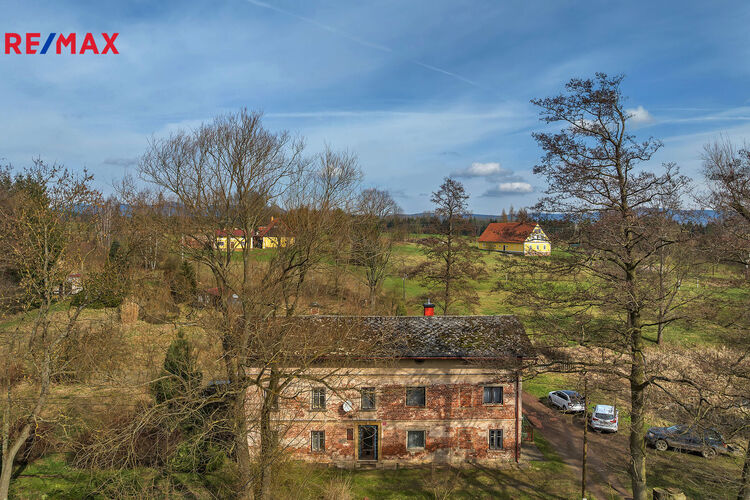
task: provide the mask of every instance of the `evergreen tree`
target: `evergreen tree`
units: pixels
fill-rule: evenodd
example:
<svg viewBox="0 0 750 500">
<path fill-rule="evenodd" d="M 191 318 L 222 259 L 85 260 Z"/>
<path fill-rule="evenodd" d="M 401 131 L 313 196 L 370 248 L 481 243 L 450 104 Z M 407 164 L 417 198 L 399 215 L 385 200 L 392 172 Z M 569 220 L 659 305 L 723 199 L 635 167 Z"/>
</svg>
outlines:
<svg viewBox="0 0 750 500">
<path fill-rule="evenodd" d="M 202 381 L 202 374 L 197 368 L 197 362 L 190 343 L 185 337 L 181 329 L 177 334 L 177 338 L 170 344 L 166 354 L 161 375 L 151 386 L 151 391 L 157 403 L 171 402 L 190 394 L 199 389 Z"/>
</svg>

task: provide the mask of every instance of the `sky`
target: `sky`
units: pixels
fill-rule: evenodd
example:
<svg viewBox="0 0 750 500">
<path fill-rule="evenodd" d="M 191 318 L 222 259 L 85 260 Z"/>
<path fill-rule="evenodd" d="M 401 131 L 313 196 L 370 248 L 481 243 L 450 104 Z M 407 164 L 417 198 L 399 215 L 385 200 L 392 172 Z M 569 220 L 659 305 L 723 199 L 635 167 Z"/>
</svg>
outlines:
<svg viewBox="0 0 750 500">
<path fill-rule="evenodd" d="M 117 55 L 6 54 L 0 52 L 0 162 L 22 168 L 37 157 L 94 173 L 98 189 L 111 194 L 114 184 L 127 173 L 137 175 L 137 163 L 150 138 L 199 125 L 215 116 L 244 108 L 263 111 L 265 126 L 303 136 L 311 155 L 327 146 L 356 153 L 364 173 L 363 186 L 389 190 L 406 214 L 431 210 L 430 195 L 448 175 L 463 181 L 470 196 L 469 207 L 474 213 L 499 214 L 503 208 L 532 206 L 544 191 L 545 181 L 531 172 L 542 154 L 531 133 L 545 129 L 530 99 L 558 94 L 570 78 L 593 76 L 595 72 L 627 75 L 622 85 L 636 138 L 658 137 L 665 145 L 644 168 L 657 169 L 662 162 L 674 162 L 700 186 L 701 152 L 705 143 L 724 137 L 742 143 L 750 135 L 750 3 L 720 1 L 603 2 L 486 0 L 420 1 L 257 0 L 89 2 L 85 1 L 25 2 L 0 0 L 0 33 L 40 32 L 42 45 L 47 33 L 117 32 Z"/>
</svg>

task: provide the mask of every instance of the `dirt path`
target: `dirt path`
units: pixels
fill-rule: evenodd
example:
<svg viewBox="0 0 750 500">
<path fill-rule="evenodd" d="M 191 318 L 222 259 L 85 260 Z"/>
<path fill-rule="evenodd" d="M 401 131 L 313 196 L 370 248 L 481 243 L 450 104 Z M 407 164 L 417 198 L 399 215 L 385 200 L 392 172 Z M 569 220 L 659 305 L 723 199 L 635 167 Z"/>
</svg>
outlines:
<svg viewBox="0 0 750 500">
<path fill-rule="evenodd" d="M 535 431 L 542 435 L 568 466 L 572 467 L 580 479 L 581 469 L 583 431 L 583 417 L 563 413 L 550 407 L 546 403 L 527 393 L 523 393 L 523 412 L 535 427 Z M 615 434 L 600 434 L 589 429 L 588 437 L 587 480 L 587 490 L 598 499 L 632 498 L 617 476 L 623 471 L 622 457 L 627 455 L 627 438 L 621 431 Z"/>
</svg>

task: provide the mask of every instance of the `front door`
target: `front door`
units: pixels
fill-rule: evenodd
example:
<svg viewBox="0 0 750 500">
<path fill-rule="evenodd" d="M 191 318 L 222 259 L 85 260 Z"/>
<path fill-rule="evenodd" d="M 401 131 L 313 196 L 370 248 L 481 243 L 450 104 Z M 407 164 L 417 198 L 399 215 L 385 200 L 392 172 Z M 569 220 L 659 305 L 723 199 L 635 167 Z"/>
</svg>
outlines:
<svg viewBox="0 0 750 500">
<path fill-rule="evenodd" d="M 378 460 L 378 426 L 374 425 L 359 425 L 359 460 Z"/>
</svg>

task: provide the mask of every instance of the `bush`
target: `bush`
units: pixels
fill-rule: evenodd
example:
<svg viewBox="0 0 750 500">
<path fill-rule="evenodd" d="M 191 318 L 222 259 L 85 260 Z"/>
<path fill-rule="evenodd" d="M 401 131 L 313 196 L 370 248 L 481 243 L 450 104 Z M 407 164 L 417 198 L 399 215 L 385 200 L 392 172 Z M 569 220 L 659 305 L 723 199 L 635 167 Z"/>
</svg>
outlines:
<svg viewBox="0 0 750 500">
<path fill-rule="evenodd" d="M 110 308 L 118 307 L 122 302 L 128 292 L 128 282 L 117 268 L 107 264 L 102 272 L 92 272 L 87 275 L 83 282 L 83 290 L 73 296 L 71 303 L 74 307 L 78 307 L 82 305 L 93 309 Z"/>
</svg>

